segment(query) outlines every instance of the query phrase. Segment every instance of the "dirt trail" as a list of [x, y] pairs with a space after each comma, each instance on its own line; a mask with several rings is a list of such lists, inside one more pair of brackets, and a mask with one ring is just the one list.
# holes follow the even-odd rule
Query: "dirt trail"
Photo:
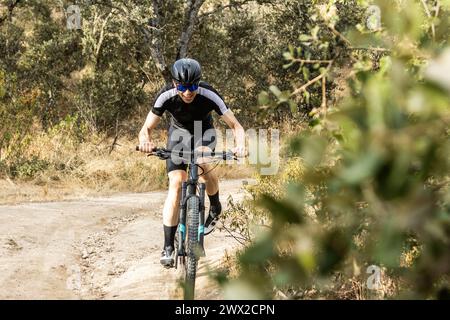
[[[110, 197], [90, 198], [75, 201], [40, 203], [32, 203], [0, 206], [0, 299], [170, 299], [179, 297], [177, 282], [177, 271], [164, 269], [158, 264], [163, 238], [161, 213], [166, 192], [151, 192], [136, 194], [121, 194]], [[205, 243], [206, 257], [201, 259], [198, 274], [196, 299], [221, 299], [220, 291], [209, 279], [206, 273], [208, 266], [218, 266], [227, 251], [232, 251], [238, 244], [224, 232], [217, 231], [206, 237]], [[231, 194], [235, 201], [243, 198], [242, 180], [230, 180], [221, 182], [221, 202], [227, 204], [227, 199]]]

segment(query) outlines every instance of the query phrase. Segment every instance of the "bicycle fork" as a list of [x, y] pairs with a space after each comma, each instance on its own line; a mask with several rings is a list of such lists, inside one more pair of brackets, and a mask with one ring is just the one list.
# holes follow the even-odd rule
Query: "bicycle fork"
[[[177, 268], [178, 258], [186, 256], [185, 246], [186, 234], [186, 221], [187, 199], [186, 193], [187, 194], [188, 182], [182, 182], [182, 188], [180, 204], [180, 217], [178, 229], [178, 239], [179, 237], [177, 252], [177, 258], [175, 264], [175, 268]], [[201, 253], [204, 257], [204, 227], [205, 197], [205, 193], [206, 187], [204, 183], [199, 183], [199, 218], [198, 237], [198, 241]], [[195, 194], [192, 196], [196, 196]]]
[[203, 256], [205, 255], [204, 244], [204, 227], [205, 199], [205, 194], [206, 186], [204, 183], [200, 183], [199, 188], [199, 201], [200, 199], [199, 208], [199, 223], [198, 236], [198, 240], [200, 247], [201, 253], [202, 251]]
[[186, 182], [182, 182], [182, 192], [180, 202], [180, 220], [178, 228], [178, 236], [179, 242], [178, 240], [177, 257], [175, 267], [177, 267], [178, 257], [184, 257], [186, 254], [184, 246], [185, 241], [186, 237], [186, 200], [185, 202], [187, 188], [187, 184]]

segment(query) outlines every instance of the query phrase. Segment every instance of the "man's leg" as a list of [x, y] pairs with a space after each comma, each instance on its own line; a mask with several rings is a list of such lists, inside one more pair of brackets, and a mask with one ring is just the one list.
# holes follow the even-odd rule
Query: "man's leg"
[[[201, 168], [198, 173], [203, 175], [200, 176], [200, 182], [206, 183], [206, 192], [208, 196], [210, 203], [210, 208], [208, 216], [205, 221], [205, 235], [211, 233], [214, 229], [219, 216], [222, 210], [221, 204], [219, 198], [219, 182], [218, 177], [215, 170], [210, 170], [214, 167], [204, 162], [211, 161], [207, 158], [203, 158], [198, 160]], [[203, 149], [204, 152], [209, 152], [212, 150], [207, 147], [201, 147], [198, 149]]]
[[178, 223], [179, 215], [179, 205], [181, 194], [181, 185], [183, 181], [186, 181], [187, 175], [185, 170], [173, 170], [168, 173], [169, 181], [169, 188], [167, 197], [164, 205], [163, 212], [164, 243], [164, 247], [161, 258], [161, 264], [168, 267], [172, 266], [174, 262], [174, 241]]

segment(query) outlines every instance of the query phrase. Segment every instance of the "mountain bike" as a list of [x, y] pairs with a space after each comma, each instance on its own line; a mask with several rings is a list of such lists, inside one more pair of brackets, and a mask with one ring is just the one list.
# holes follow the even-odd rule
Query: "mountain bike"
[[[199, 183], [199, 176], [207, 173], [203, 172], [199, 173], [199, 168], [202, 169], [197, 162], [199, 158], [206, 158], [214, 160], [237, 160], [237, 157], [230, 151], [213, 152], [195, 151], [174, 151], [163, 148], [157, 148], [147, 155], [157, 157], [162, 160], [174, 157], [180, 158], [188, 164], [188, 180], [182, 183], [182, 190], [180, 204], [180, 213], [176, 241], [176, 250], [175, 269], [179, 265], [183, 268], [184, 274], [184, 281], [183, 285], [184, 293], [184, 298], [189, 300], [194, 299], [196, 273], [199, 258], [205, 255], [204, 247], [205, 195], [206, 185], [203, 183]], [[136, 150], [139, 151], [139, 146], [136, 146]]]

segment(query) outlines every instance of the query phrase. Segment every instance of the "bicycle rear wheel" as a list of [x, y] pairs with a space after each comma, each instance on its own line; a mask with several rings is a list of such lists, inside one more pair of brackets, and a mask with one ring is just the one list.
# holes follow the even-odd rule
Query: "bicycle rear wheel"
[[189, 300], [194, 299], [195, 291], [195, 282], [198, 260], [198, 239], [199, 217], [199, 198], [195, 196], [188, 198], [187, 205], [187, 248], [186, 265], [185, 263], [186, 272], [184, 298]]

